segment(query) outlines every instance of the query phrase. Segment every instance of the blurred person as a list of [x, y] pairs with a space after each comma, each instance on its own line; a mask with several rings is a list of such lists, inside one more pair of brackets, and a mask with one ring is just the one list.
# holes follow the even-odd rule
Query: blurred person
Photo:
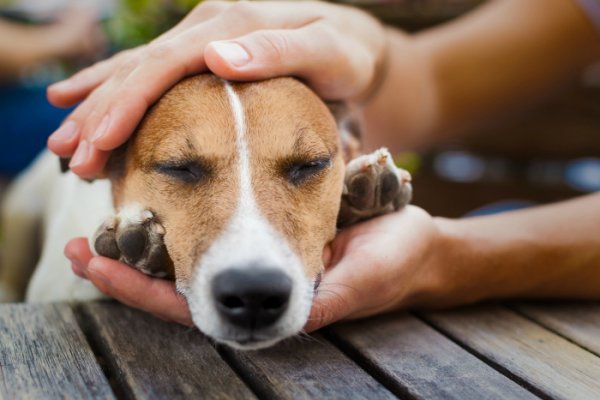
[[94, 12], [80, 8], [69, 8], [60, 12], [51, 22], [42, 24], [32, 24], [16, 21], [5, 17], [0, 19], [0, 119], [2, 123], [0, 134], [4, 146], [0, 147], [0, 175], [12, 176], [28, 165], [31, 161], [44, 147], [48, 136], [68, 114], [68, 112], [51, 106], [46, 100], [44, 86], [22, 84], [23, 77], [49, 62], [74, 60], [84, 63], [96, 60], [105, 48], [105, 40]]
[[[354, 106], [363, 120], [367, 147], [386, 145], [394, 149], [424, 146], [467, 132], [528, 107], [576, 79], [584, 68], [600, 58], [600, 6], [597, 0], [495, 0], [456, 20], [413, 35], [383, 25], [368, 15], [350, 7], [314, 2], [203, 3], [190, 13], [180, 24], [148, 45], [122, 53], [49, 88], [49, 97], [55, 105], [69, 106], [82, 101], [63, 126], [50, 137], [48, 145], [58, 156], [71, 157], [71, 169], [85, 178], [98, 174], [112, 150], [126, 141], [150, 105], [183, 76], [210, 71], [226, 79], [245, 81], [284, 75], [298, 76], [326, 100], [343, 100]], [[600, 194], [592, 194], [570, 201], [490, 216], [454, 220], [433, 217], [419, 207], [409, 206], [403, 211], [364, 222], [340, 232], [324, 253], [326, 272], [315, 300], [307, 332], [341, 319], [357, 318], [402, 308], [441, 308], [490, 299], [519, 298], [553, 298], [600, 299], [600, 236], [595, 234], [600, 226]], [[171, 282], [154, 279], [115, 261], [92, 255], [85, 239], [75, 239], [64, 250], [75, 273], [90, 280], [106, 294], [165, 319], [191, 325], [188, 307]]]

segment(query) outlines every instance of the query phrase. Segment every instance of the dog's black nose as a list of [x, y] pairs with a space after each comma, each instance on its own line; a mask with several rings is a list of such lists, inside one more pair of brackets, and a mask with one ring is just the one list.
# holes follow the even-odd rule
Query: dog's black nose
[[259, 329], [271, 325], [281, 317], [287, 308], [292, 288], [291, 279], [283, 272], [272, 269], [260, 269], [251, 268], [247, 269], [233, 269], [220, 273], [213, 279], [212, 288], [218, 311], [223, 318], [237, 326], [250, 329]]

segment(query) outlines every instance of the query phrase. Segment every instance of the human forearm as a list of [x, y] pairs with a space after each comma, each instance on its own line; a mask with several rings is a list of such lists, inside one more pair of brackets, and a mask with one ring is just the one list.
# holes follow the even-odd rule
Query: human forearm
[[47, 40], [48, 34], [45, 27], [38, 27], [12, 23], [0, 19], [0, 75], [7, 76], [13, 76], [19, 73], [22, 68], [26, 68], [39, 62], [44, 59], [53, 55], [56, 51], [52, 42]]
[[472, 130], [476, 127], [502, 117], [533, 103], [574, 78], [579, 70], [600, 55], [600, 37], [573, 0], [496, 0], [455, 21], [410, 37], [403, 36], [398, 32], [389, 32], [390, 56], [389, 70], [381, 89], [364, 110], [370, 144], [377, 145], [385, 144], [396, 148], [418, 146], [459, 133]]
[[456, 220], [436, 219], [443, 238], [440, 253], [439, 276], [444, 288], [435, 306], [448, 306], [487, 299], [510, 298], [559, 298], [600, 299], [600, 235], [596, 235], [600, 227], [600, 194], [594, 194], [566, 202], [498, 215]]

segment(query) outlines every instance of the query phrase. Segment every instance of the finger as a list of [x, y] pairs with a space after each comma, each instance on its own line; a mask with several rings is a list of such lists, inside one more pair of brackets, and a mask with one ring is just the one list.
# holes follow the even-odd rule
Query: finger
[[[89, 150], [87, 147], [79, 146], [82, 141], [86, 138], [93, 137], [94, 133], [88, 131], [92, 125], [98, 126], [98, 129], [106, 129], [109, 122], [107, 118], [97, 111], [98, 106], [97, 103], [103, 99], [112, 89], [114, 79], [112, 79], [95, 90], [89, 97], [87, 101], [78, 106], [75, 110], [70, 113], [65, 122], [58, 130], [51, 135], [48, 141], [49, 149], [61, 157], [68, 158], [72, 157], [79, 147], [79, 157], [86, 156], [86, 159], [79, 160], [86, 164], [87, 156], [89, 152], [83, 152], [83, 150]], [[76, 135], [72, 132], [76, 131]], [[100, 119], [104, 117], [104, 120]], [[70, 136], [76, 136], [75, 138]]]
[[48, 138], [47, 145], [50, 150], [60, 157], [69, 158], [74, 153], [79, 143], [80, 133], [79, 125], [74, 121], [66, 121]]
[[324, 98], [330, 100], [346, 99], [355, 97], [367, 87], [374, 70], [375, 62], [374, 57], [357, 44], [342, 37], [340, 33], [321, 22], [315, 22], [298, 29], [270, 30], [256, 31], [247, 35], [230, 40], [213, 42], [207, 46], [204, 54], [207, 66], [212, 72], [226, 79], [235, 80], [255, 80], [281, 76], [293, 75], [303, 79]]
[[92, 283], [105, 294], [114, 298], [128, 305], [160, 316], [165, 319], [173, 321], [189, 326], [193, 325], [188, 306], [185, 300], [177, 291], [173, 282], [150, 277], [128, 266], [117, 261], [102, 257], [95, 257], [90, 260], [87, 270], [87, 275]]
[[[60, 107], [69, 107], [82, 100], [93, 90], [108, 78], [125, 58], [131, 56], [133, 52], [140, 51], [143, 46], [138, 47], [138, 48], [124, 51], [117, 54], [109, 59], [99, 62], [94, 65], [84, 69], [69, 78], [50, 85], [47, 90], [47, 96], [51, 104]], [[172, 38], [194, 25], [209, 20], [228, 8], [232, 3], [213, 1], [209, 1], [198, 6], [183, 19], [177, 25], [154, 40], [155, 43]], [[104, 34], [102, 38], [104, 41]]]
[[265, 24], [294, 27], [305, 24], [311, 13], [290, 13], [288, 8], [280, 5], [274, 5], [268, 9], [259, 5], [240, 2], [226, 6], [225, 12], [215, 12], [213, 18], [209, 18], [211, 13], [206, 14], [204, 22], [186, 30], [181, 33], [156, 42], [146, 47], [138, 60], [137, 65], [124, 80], [117, 80], [118, 85], [113, 86], [114, 90], [109, 92], [106, 114], [110, 114], [111, 123], [105, 135], [96, 135], [92, 140], [95, 146], [103, 150], [111, 150], [122, 144], [128, 139], [148, 108], [165, 92], [176, 83], [186, 76], [206, 71], [204, 52], [206, 45], [217, 38], [231, 38], [259, 28]]
[[[102, 96], [89, 97], [76, 109], [81, 122], [85, 124], [82, 128], [82, 138], [90, 140], [97, 149], [108, 151], [113, 149], [126, 142], [150, 105], [154, 103], [164, 92], [185, 76], [204, 71], [206, 67], [204, 60], [204, 49], [207, 43], [218, 37], [223, 38], [235, 37], [253, 29], [262, 22], [271, 20], [268, 12], [250, 13], [258, 6], [241, 3], [235, 3], [217, 18], [213, 18], [172, 38], [151, 44], [144, 49], [139, 58], [120, 68], [121, 73], [116, 73], [110, 82], [106, 82], [96, 89], [93, 94], [102, 91]], [[98, 120], [103, 120], [108, 115], [111, 124], [101, 133], [98, 129]], [[286, 19], [282, 18], [281, 25], [289, 26], [290, 21], [297, 23], [299, 19], [296, 14]], [[91, 113], [96, 113], [105, 117], [98, 119], [86, 117]], [[85, 113], [78, 112], [81, 107], [88, 109]], [[257, 18], [248, 18], [249, 15]], [[108, 87], [112, 90], [103, 90]], [[90, 172], [94, 169], [90, 166]]]
[[[69, 241], [65, 248], [65, 255], [82, 273], [83, 277], [89, 276], [90, 280], [105, 294], [116, 298], [133, 307], [139, 308], [157, 315], [164, 319], [176, 321], [188, 325], [192, 324], [189, 313], [181, 310], [182, 304], [187, 311], [187, 305], [182, 297], [175, 292], [174, 285], [170, 282], [151, 278], [127, 266], [116, 261], [101, 257], [94, 258], [86, 238], [80, 237]], [[159, 307], [155, 307], [156, 303], [142, 303], [146, 297], [167, 301]], [[131, 283], [138, 283], [135, 287], [137, 291], [129, 293], [129, 286], [127, 279], [131, 279]], [[150, 289], [146, 291], [139, 282]], [[172, 299], [174, 294], [177, 299]], [[93, 258], [94, 262], [90, 263]], [[108, 265], [104, 265], [108, 261]]]
[[348, 291], [342, 288], [336, 287], [329, 287], [326, 289], [320, 289], [314, 299], [310, 314], [304, 329], [305, 332], [312, 332], [330, 324], [343, 319], [350, 314], [352, 308], [348, 296]]
[[360, 305], [360, 292], [358, 289], [360, 282], [355, 280], [352, 275], [347, 273], [357, 266], [351, 264], [352, 261], [344, 261], [325, 272], [324, 276], [315, 296], [308, 321], [304, 328], [305, 332], [310, 332], [335, 322], [346, 318], [356, 311]]
[[122, 52], [106, 60], [101, 61], [80, 71], [69, 78], [55, 83], [51, 85], [47, 88], [47, 96], [50, 103], [58, 107], [69, 107], [82, 100], [86, 97], [112, 74], [126, 58], [134, 56], [135, 52], [140, 51], [140, 48]]
[[82, 237], [81, 237], [70, 240], [65, 247], [64, 252], [65, 256], [71, 261], [73, 272], [82, 278], [86, 278], [86, 272], [87, 266], [93, 255], [89, 247], [87, 239]]
[[69, 163], [69, 168], [80, 177], [84, 178], [93, 179], [106, 163], [110, 154], [109, 152], [99, 150], [86, 140], [81, 140]]

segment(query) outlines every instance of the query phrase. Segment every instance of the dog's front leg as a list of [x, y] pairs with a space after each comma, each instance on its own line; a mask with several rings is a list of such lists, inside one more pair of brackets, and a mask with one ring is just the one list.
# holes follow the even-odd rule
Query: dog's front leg
[[139, 270], [144, 273], [155, 277], [173, 279], [174, 275], [173, 264], [164, 245], [164, 229], [157, 220], [154, 214], [140, 205], [135, 204], [124, 207], [114, 216], [107, 219], [98, 229], [92, 240], [92, 248], [100, 255], [123, 262]]
[[382, 148], [372, 153], [358, 157], [347, 163], [340, 212], [338, 218], [338, 226], [343, 227], [373, 217], [398, 210], [408, 204], [412, 197], [411, 174], [407, 171], [399, 168], [394, 164], [392, 156], [386, 148]]

